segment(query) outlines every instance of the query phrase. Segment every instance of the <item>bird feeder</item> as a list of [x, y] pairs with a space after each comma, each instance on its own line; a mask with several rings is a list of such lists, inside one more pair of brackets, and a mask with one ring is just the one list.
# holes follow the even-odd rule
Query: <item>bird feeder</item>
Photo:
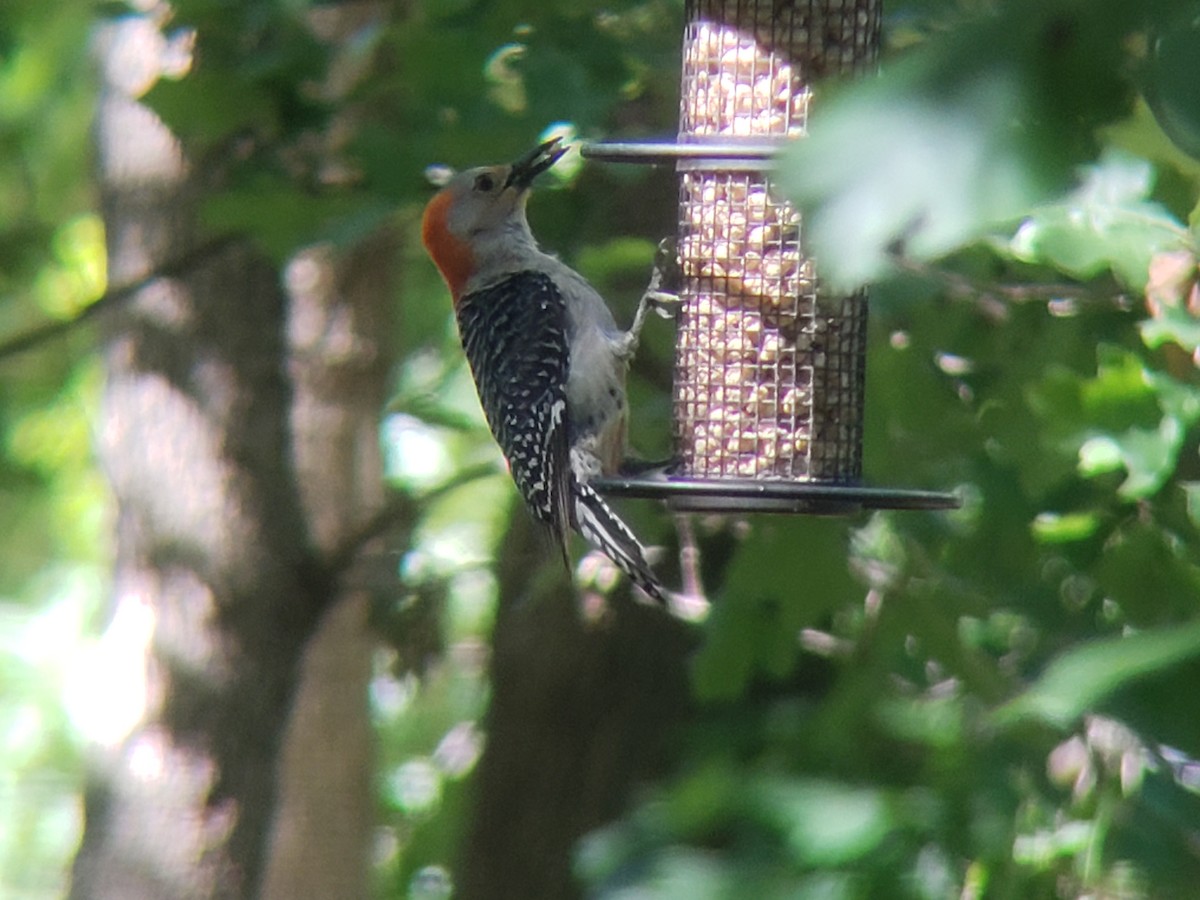
[[679, 132], [676, 142], [591, 144], [583, 155], [603, 161], [648, 164], [674, 163], [679, 179], [678, 255], [682, 276], [673, 401], [677, 467], [665, 478], [612, 478], [596, 481], [597, 489], [614, 494], [665, 499], [678, 510], [842, 513], [864, 508], [948, 508], [958, 504], [952, 494], [867, 487], [861, 483], [867, 307], [866, 293], [831, 298], [820, 293], [814, 260], [804, 254], [800, 212], [773, 193], [768, 173], [780, 147], [806, 133], [812, 82], [824, 75], [866, 72], [874, 67], [879, 48], [881, 0], [687, 0], [684, 31]]

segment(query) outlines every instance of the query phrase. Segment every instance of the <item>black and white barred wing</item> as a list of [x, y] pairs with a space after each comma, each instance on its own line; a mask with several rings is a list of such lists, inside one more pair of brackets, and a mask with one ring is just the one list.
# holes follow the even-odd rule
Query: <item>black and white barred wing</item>
[[535, 272], [519, 272], [461, 298], [456, 311], [460, 334], [489, 426], [509, 464], [517, 488], [533, 515], [552, 530], [565, 552], [572, 517], [570, 507], [571, 480], [566, 397], [569, 357], [564, 300], [549, 276]]

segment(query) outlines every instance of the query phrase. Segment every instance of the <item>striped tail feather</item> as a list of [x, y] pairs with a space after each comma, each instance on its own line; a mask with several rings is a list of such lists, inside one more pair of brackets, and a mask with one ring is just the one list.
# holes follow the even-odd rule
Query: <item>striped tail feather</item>
[[587, 542], [607, 556], [645, 593], [663, 605], [668, 605], [667, 591], [654, 574], [645, 558], [644, 548], [629, 528], [587, 482], [575, 481], [573, 485], [574, 493], [574, 514], [576, 527]]

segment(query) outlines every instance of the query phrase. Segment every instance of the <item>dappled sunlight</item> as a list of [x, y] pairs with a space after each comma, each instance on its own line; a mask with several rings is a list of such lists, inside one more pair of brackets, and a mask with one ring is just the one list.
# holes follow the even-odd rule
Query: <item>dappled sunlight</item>
[[383, 439], [386, 450], [386, 471], [389, 478], [419, 490], [431, 488], [448, 477], [454, 469], [452, 457], [437, 429], [414, 416], [399, 413], [386, 417], [383, 426]]
[[407, 815], [420, 815], [434, 812], [441, 799], [441, 776], [438, 768], [428, 759], [413, 757], [401, 764], [385, 778], [392, 801]]
[[560, 121], [549, 124], [537, 137], [537, 144], [557, 139], [569, 146], [566, 151], [546, 174], [547, 180], [560, 185], [570, 184], [580, 173], [585, 163], [580, 150], [578, 127], [572, 122]]
[[88, 421], [77, 404], [79, 399], [68, 396], [61, 402], [28, 411], [11, 428], [7, 436], [6, 451], [14, 462], [52, 478], [67, 470], [88, 465], [90, 461], [89, 446], [90, 433]]
[[[102, 58], [107, 79], [131, 97], [140, 98], [162, 77], [178, 79], [185, 76], [191, 70], [196, 36], [193, 29], [180, 28], [168, 33], [164, 31], [154, 16], [127, 16], [110, 26], [112, 45]], [[168, 5], [160, 0], [139, 1], [136, 5], [147, 7], [147, 12], [157, 8], [165, 17]]]
[[184, 336], [195, 326], [194, 310], [190, 304], [187, 286], [178, 280], [166, 278], [158, 278], [138, 292], [137, 312], [139, 320], [166, 333]]
[[[90, 445], [94, 404], [99, 394], [98, 366], [84, 364], [49, 393], [37, 389], [38, 367], [5, 371], [5, 411], [0, 411], [0, 508], [3, 516], [5, 561], [0, 598], [0, 782], [8, 786], [0, 794], [0, 896], [61, 896], [64, 861], [77, 844], [83, 825], [79, 753], [90, 737], [73, 704], [73, 692], [82, 681], [104, 678], [104, 671], [87, 668], [98, 613], [109, 584], [110, 497], [95, 467]], [[86, 261], [71, 260], [75, 247], [62, 234], [89, 228], [79, 220], [56, 236], [62, 241], [43, 271], [55, 271], [54, 277], [38, 281], [38, 291], [57, 280], [70, 292], [62, 308], [92, 300]], [[28, 493], [37, 488], [36, 503]]]
[[155, 626], [155, 614], [147, 596], [140, 597], [127, 593], [118, 599], [115, 612], [101, 636], [85, 647], [71, 673], [65, 696], [66, 707], [76, 727], [88, 740], [104, 746], [114, 747], [124, 740], [145, 713], [149, 702], [147, 657]]
[[41, 269], [34, 283], [34, 291], [39, 307], [54, 318], [71, 318], [104, 294], [107, 280], [106, 269], [105, 236], [102, 220], [95, 213], [85, 213], [62, 226], [56, 231], [53, 241], [54, 261]]
[[[240, 558], [250, 549], [243, 543], [240, 510], [229, 507], [230, 481], [236, 477], [235, 468], [223, 450], [221, 431], [203, 406], [223, 395], [233, 395], [232, 375], [215, 368], [208, 370], [209, 389], [203, 403], [178, 388], [164, 373], [148, 372], [113, 374], [108, 383], [106, 402], [128, 413], [106, 416], [99, 441], [105, 446], [127, 448], [137, 456], [125, 455], [107, 462], [114, 492], [132, 498], [155, 524], [161, 541], [203, 542], [202, 554], [222, 558]], [[171, 493], [159, 491], [155, 482], [146, 480], [146, 474], [173, 482]]]
[[445, 867], [438, 865], [431, 865], [420, 868], [413, 876], [408, 889], [408, 897], [412, 900], [449, 900], [453, 895], [453, 881], [450, 873]]
[[45, 566], [36, 578], [29, 598], [5, 598], [0, 604], [0, 724], [0, 802], [0, 856], [7, 861], [0, 871], [0, 895], [23, 896], [12, 892], [19, 883], [30, 897], [61, 896], [63, 858], [77, 845], [83, 826], [78, 752], [87, 738], [69, 703], [72, 689], [81, 676], [96, 676], [96, 672], [81, 672], [81, 661], [87, 658], [91, 617], [106, 583], [103, 571], [88, 565], [61, 562]]
[[482, 753], [483, 745], [483, 734], [477, 724], [471, 721], [464, 721], [455, 724], [445, 735], [434, 750], [433, 759], [439, 769], [449, 777], [460, 778], [469, 774]]

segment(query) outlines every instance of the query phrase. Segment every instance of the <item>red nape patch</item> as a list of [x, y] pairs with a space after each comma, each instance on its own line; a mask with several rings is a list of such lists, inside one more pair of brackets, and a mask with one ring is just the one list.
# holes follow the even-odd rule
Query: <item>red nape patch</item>
[[449, 190], [442, 190], [427, 205], [422, 218], [422, 242], [447, 284], [456, 302], [475, 266], [469, 245], [452, 234], [448, 227], [448, 219], [453, 197]]

